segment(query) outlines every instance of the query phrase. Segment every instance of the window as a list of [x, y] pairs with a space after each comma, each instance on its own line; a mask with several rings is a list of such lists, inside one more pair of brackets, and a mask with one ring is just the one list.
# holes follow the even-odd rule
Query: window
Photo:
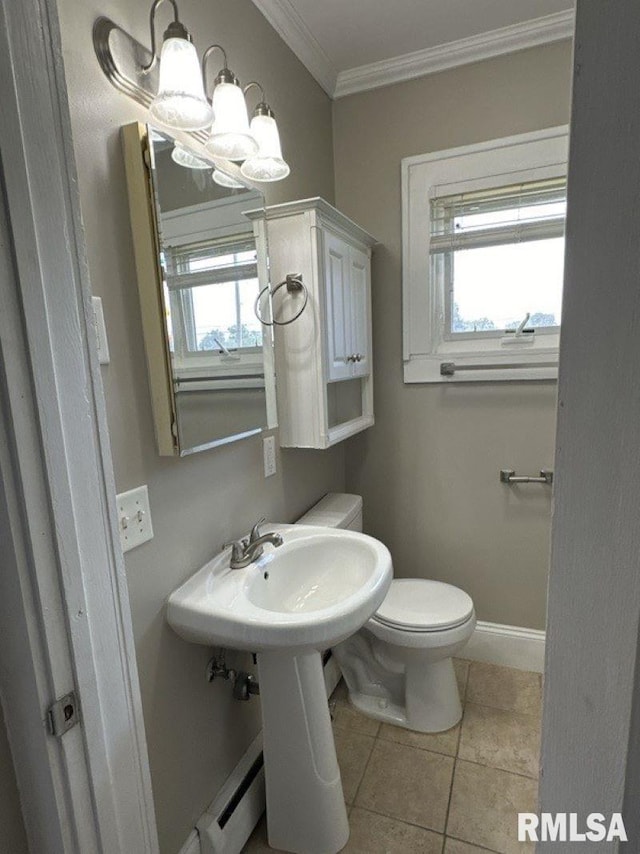
[[559, 329], [560, 324], [564, 254], [564, 224], [566, 212], [566, 179], [551, 179], [545, 182], [536, 182], [453, 196], [435, 198], [431, 202], [431, 276], [436, 280], [440, 279], [446, 295], [445, 338], [451, 340], [461, 337], [500, 337], [514, 332], [525, 318], [527, 334]]
[[553, 379], [557, 374], [557, 358], [561, 316], [566, 204], [566, 129], [560, 128], [404, 160], [403, 165], [403, 243], [404, 357], [406, 382], [428, 382], [518, 379]]

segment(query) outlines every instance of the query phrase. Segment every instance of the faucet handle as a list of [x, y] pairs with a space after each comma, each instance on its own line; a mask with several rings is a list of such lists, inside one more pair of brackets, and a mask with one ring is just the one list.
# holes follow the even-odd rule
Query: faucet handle
[[248, 544], [246, 540], [240, 539], [242, 540], [233, 541], [223, 544], [222, 548], [224, 549], [230, 547], [232, 548], [231, 561], [234, 562], [239, 561], [243, 558], [245, 549]]
[[265, 523], [267, 517], [262, 517], [253, 527], [250, 534], [249, 543], [255, 542], [261, 535], [260, 530], [260, 526]]

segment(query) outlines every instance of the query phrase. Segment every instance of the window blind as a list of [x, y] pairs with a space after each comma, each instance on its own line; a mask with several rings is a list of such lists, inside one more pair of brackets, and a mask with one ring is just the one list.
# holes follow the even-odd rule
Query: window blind
[[431, 203], [431, 229], [430, 254], [450, 252], [464, 249], [562, 237], [564, 233], [566, 210], [566, 178], [561, 178], [520, 184], [504, 187], [432, 198]]
[[167, 287], [172, 290], [254, 279], [258, 278], [257, 253], [254, 239], [246, 235], [239, 239], [217, 243], [198, 244], [165, 248], [166, 272]]

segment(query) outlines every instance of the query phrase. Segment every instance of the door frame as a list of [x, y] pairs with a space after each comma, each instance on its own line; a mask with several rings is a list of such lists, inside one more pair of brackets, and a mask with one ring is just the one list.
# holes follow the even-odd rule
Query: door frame
[[[640, 268], [640, 95], [637, 46], [640, 35], [640, 7], [636, 0], [619, 0], [613, 16], [608, 0], [577, 0], [568, 186], [565, 280], [560, 358], [551, 565], [549, 585], [540, 796], [541, 811], [577, 814], [582, 827], [589, 812], [604, 814], [608, 826], [612, 813], [623, 813], [630, 842], [604, 842], [592, 850], [637, 851], [640, 838], [640, 653], [640, 515], [638, 511], [638, 487], [640, 483], [640, 394], [638, 390], [640, 295], [638, 272]], [[540, 841], [538, 852], [555, 850], [556, 842]], [[568, 841], [564, 848], [578, 852], [584, 846]]]
[[[30, 848], [38, 852], [158, 852], [158, 844], [126, 576], [117, 524], [114, 477], [92, 315], [91, 298], [55, 0], [0, 0], [0, 178], [0, 532], [4, 567], [0, 577], [0, 620], [4, 636], [0, 649], [0, 692]], [[80, 723], [59, 738], [49, 734], [45, 722], [50, 703], [74, 690], [80, 704]]]

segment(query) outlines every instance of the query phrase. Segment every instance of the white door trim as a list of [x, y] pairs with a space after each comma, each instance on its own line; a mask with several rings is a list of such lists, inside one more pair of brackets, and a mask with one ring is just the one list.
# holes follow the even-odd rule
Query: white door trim
[[[539, 809], [545, 813], [570, 812], [579, 815], [578, 823], [595, 810], [609, 822], [613, 813], [622, 813], [630, 842], [599, 842], [591, 849], [616, 853], [640, 850], [640, 653], [640, 517], [638, 513], [638, 485], [640, 481], [640, 397], [638, 389], [640, 294], [637, 275], [640, 268], [640, 226], [638, 188], [640, 181], [640, 73], [637, 48], [640, 37], [640, 5], [634, 0], [617, 2], [614, 16], [607, 0], [578, 0], [573, 79], [563, 318], [567, 318], [561, 337], [550, 581], [549, 587]], [[554, 841], [539, 841], [536, 852], [556, 852]], [[569, 841], [564, 851], [581, 851], [579, 843]]]
[[[40, 852], [157, 852], [158, 847], [126, 579], [117, 530], [114, 483], [96, 344], [91, 335], [91, 305], [55, 0], [0, 1], [0, 143], [6, 216], [0, 217], [0, 526], [3, 545], [3, 571], [0, 575], [0, 621], [8, 639], [0, 647], [0, 688], [31, 849]], [[49, 703], [75, 687], [82, 709], [82, 723], [58, 740], [46, 734], [44, 719]]]

